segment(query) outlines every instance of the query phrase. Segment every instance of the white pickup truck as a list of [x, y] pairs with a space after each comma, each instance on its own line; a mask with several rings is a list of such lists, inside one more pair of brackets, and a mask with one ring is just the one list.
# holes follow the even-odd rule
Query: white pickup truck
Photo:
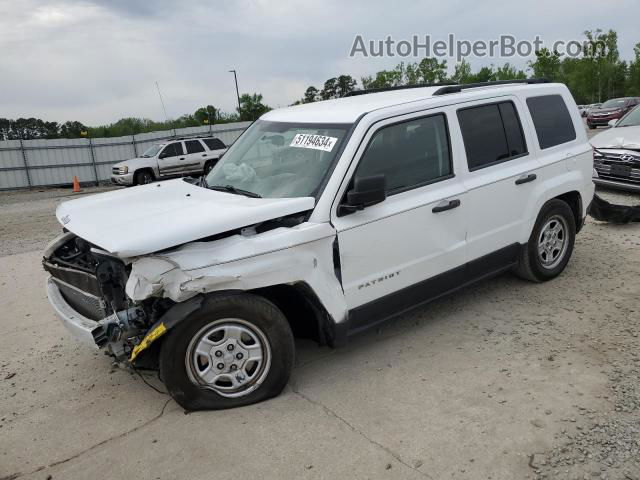
[[325, 344], [338, 347], [355, 334], [417, 306], [508, 270], [533, 282], [549, 281], [565, 270], [594, 194], [593, 154], [577, 107], [565, 85], [526, 80], [467, 85], [446, 85], [357, 92], [349, 97], [270, 111], [250, 126], [202, 181], [180, 179], [86, 197], [61, 204], [56, 215], [66, 231], [49, 245], [44, 255], [49, 301], [66, 326], [81, 340], [133, 365], [155, 366], [173, 398], [186, 409], [219, 409], [254, 403], [277, 395], [286, 386], [294, 361], [294, 335], [308, 335]]
[[219, 138], [204, 136], [205, 137], [177, 138], [161, 143], [154, 144], [138, 157], [118, 163], [112, 166], [111, 182], [118, 185], [143, 185], [158, 180], [183, 176], [188, 176], [208, 174], [228, 148]]

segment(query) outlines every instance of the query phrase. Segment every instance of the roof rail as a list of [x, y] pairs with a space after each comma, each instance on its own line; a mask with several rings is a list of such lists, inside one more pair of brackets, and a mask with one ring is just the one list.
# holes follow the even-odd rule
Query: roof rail
[[178, 140], [176, 141], [193, 139], [206, 138], [215, 138], [212, 131], [212, 133], [210, 134], [204, 134], [200, 135], [188, 136], [174, 137], [173, 140]]
[[369, 89], [355, 90], [348, 92], [342, 96], [342, 98], [363, 95], [372, 93], [376, 93], [389, 91], [409, 89], [429, 87], [450, 86], [454, 86], [458, 85], [454, 82], [441, 82], [439, 83], [407, 85], [387, 87], [375, 88]]
[[433, 93], [434, 96], [455, 93], [459, 93], [465, 89], [477, 88], [491, 86], [517, 84], [536, 84], [551, 83], [547, 78], [532, 78], [531, 79], [509, 80], [482, 82], [463, 84], [456, 84], [442, 87]]

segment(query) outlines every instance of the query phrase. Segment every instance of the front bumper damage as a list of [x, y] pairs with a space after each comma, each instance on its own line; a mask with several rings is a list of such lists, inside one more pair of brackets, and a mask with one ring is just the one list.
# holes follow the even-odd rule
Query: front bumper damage
[[80, 342], [91, 347], [96, 348], [103, 346], [106, 340], [103, 327], [98, 322], [83, 316], [71, 307], [63, 297], [58, 286], [50, 276], [46, 282], [46, 288], [48, 299], [56, 314], [70, 333]]

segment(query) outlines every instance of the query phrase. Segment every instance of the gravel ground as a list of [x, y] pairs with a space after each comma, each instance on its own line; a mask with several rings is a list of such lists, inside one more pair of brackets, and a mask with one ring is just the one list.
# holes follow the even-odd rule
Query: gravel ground
[[[616, 226], [590, 220], [577, 239], [575, 253], [565, 273], [553, 282], [533, 285], [506, 274], [414, 311], [356, 339], [345, 348], [333, 350], [298, 341], [297, 361], [290, 384], [280, 397], [258, 405], [222, 412], [200, 412], [186, 415], [168, 397], [149, 388], [137, 375], [111, 366], [109, 359], [74, 342], [55, 319], [41, 287], [45, 277], [39, 263], [42, 248], [60, 229], [52, 215], [57, 204], [68, 197], [69, 191], [0, 194], [0, 443], [0, 479], [173, 478], [311, 478], [600, 479], [640, 480], [640, 254], [640, 224]], [[606, 191], [601, 195], [617, 203], [640, 204], [640, 196]], [[147, 382], [157, 385], [155, 377], [147, 376]]]

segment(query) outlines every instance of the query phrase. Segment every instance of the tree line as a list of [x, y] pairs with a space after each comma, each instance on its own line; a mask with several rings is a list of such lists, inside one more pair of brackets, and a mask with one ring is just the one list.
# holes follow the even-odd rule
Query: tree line
[[[385, 88], [399, 86], [451, 82], [460, 84], [506, 80], [525, 79], [529, 75], [538, 78], [546, 78], [551, 81], [565, 83], [570, 90], [578, 104], [600, 103], [610, 98], [629, 96], [640, 96], [640, 42], [634, 48], [634, 59], [628, 62], [620, 58], [617, 33], [612, 30], [605, 32], [599, 29], [584, 32], [585, 40], [580, 56], [572, 58], [562, 56], [557, 52], [552, 52], [544, 48], [535, 53], [535, 59], [527, 63], [527, 72], [507, 63], [501, 66], [488, 65], [474, 72], [468, 61], [464, 60], [454, 66], [452, 74], [448, 74], [448, 61], [434, 58], [425, 58], [418, 62], [409, 63], [401, 62], [392, 69], [378, 71], [373, 75], [362, 77], [360, 81], [363, 89]], [[349, 75], [341, 75], [327, 80], [321, 89], [310, 85], [296, 104], [315, 102], [340, 97], [358, 87], [357, 81]]]
[[272, 108], [264, 104], [263, 97], [259, 92], [252, 94], [243, 94], [240, 98], [240, 109], [233, 113], [226, 113], [210, 105], [198, 108], [195, 112], [164, 121], [156, 121], [146, 118], [127, 117], [106, 125], [94, 126], [88, 126], [78, 121], [69, 121], [61, 123], [34, 118], [24, 118], [12, 119], [0, 118], [0, 140], [14, 140], [72, 138], [80, 138], [84, 137], [95, 138], [127, 136], [156, 131], [169, 130], [189, 127], [255, 120]]
[[[629, 61], [620, 59], [617, 33], [612, 30], [605, 32], [599, 29], [584, 32], [585, 45], [579, 57], [569, 58], [543, 48], [536, 52], [534, 60], [528, 62], [526, 71], [519, 69], [507, 62], [501, 66], [486, 66], [474, 71], [468, 61], [464, 60], [453, 67], [453, 72], [449, 74], [447, 61], [434, 58], [424, 58], [418, 62], [400, 63], [392, 69], [379, 71], [374, 74], [360, 78], [361, 88], [370, 89], [409, 85], [451, 82], [462, 84], [468, 83], [523, 79], [531, 76], [566, 83], [578, 104], [600, 103], [610, 98], [629, 96], [640, 96], [640, 42], [635, 46], [633, 59]], [[223, 123], [255, 120], [272, 108], [264, 103], [261, 93], [245, 94], [240, 97], [240, 108], [232, 113], [225, 113], [211, 105], [199, 108], [194, 112], [168, 121], [156, 121], [146, 118], [123, 118], [110, 124], [91, 127], [74, 120], [61, 123], [44, 121], [36, 118], [0, 119], [0, 139], [67, 138], [90, 137], [94, 138], [124, 136], [155, 131]], [[310, 85], [294, 105], [338, 98], [358, 88], [358, 81], [351, 76], [345, 74], [327, 79], [320, 89]]]

